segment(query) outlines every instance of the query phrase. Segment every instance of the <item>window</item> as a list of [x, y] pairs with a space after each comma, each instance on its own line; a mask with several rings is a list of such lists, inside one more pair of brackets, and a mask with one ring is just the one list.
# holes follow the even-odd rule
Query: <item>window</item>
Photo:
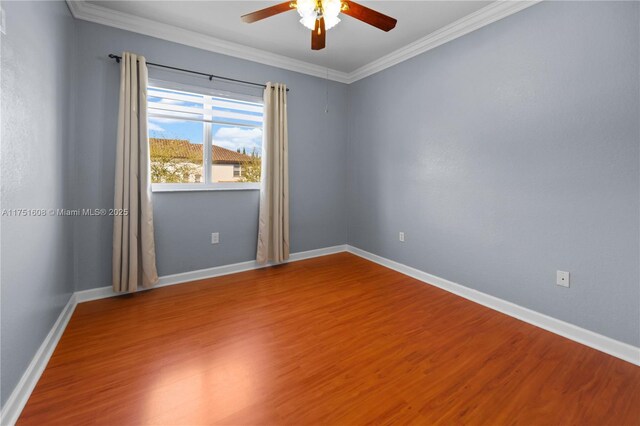
[[263, 104], [259, 98], [225, 93], [206, 93], [207, 89], [196, 89], [165, 83], [150, 85], [148, 92], [148, 124], [153, 190], [253, 189], [258, 187], [261, 171]]

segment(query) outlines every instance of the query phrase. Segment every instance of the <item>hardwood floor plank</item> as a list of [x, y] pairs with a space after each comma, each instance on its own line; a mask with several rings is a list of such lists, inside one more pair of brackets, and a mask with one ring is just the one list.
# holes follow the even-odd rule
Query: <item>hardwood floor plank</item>
[[347, 253], [333, 255], [124, 296], [79, 304], [49, 363], [18, 421], [18, 425], [118, 425], [377, 424], [448, 424], [491, 425], [501, 424], [640, 425], [640, 368]]

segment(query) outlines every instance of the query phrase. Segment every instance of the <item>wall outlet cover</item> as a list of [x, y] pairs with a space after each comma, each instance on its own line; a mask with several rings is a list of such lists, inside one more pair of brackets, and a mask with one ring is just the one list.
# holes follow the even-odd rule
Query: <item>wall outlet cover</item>
[[558, 286], [569, 287], [570, 285], [570, 273], [565, 271], [557, 271], [557, 276], [556, 283]]

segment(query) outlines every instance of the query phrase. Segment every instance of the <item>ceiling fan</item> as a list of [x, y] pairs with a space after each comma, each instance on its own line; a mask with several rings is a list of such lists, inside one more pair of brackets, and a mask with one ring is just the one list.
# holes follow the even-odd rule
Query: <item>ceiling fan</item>
[[300, 22], [312, 32], [311, 46], [312, 50], [322, 50], [325, 46], [325, 32], [340, 22], [338, 15], [343, 13], [387, 32], [395, 27], [397, 20], [350, 0], [296, 0], [285, 2], [244, 15], [240, 18], [247, 23], [252, 23], [296, 8], [301, 17]]

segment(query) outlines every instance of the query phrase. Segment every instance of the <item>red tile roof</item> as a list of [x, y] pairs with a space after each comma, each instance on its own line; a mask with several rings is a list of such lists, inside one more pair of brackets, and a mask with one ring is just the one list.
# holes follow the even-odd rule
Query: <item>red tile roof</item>
[[251, 160], [251, 156], [244, 154], [215, 145], [213, 145], [213, 163], [239, 163], [246, 162]]
[[[202, 160], [202, 144], [194, 144], [187, 140], [174, 139], [149, 138], [151, 157], [158, 156], [169, 156], [172, 158], [179, 158], [195, 160]], [[244, 154], [215, 145], [213, 145], [213, 163], [220, 164], [236, 164], [246, 162], [251, 160], [251, 156]]]

